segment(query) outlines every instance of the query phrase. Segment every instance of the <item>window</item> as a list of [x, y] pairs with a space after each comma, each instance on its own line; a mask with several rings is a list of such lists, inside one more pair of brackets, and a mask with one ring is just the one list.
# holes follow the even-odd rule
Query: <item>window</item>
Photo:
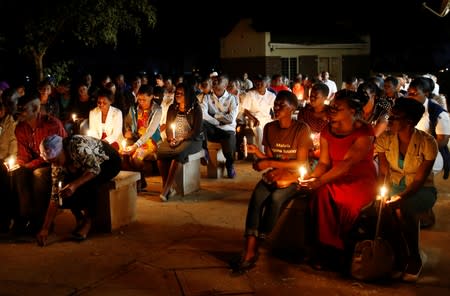
[[286, 58], [281, 58], [281, 74], [286, 77], [287, 77], [291, 80], [294, 76], [295, 77], [298, 71], [298, 61], [297, 57], [288, 57]]

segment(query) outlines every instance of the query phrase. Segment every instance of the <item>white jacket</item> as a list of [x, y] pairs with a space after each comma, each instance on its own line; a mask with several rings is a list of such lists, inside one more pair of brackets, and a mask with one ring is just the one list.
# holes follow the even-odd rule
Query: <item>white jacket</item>
[[90, 135], [96, 138], [101, 139], [103, 131], [107, 136], [104, 140], [111, 144], [111, 143], [118, 142], [118, 144], [123, 137], [122, 133], [123, 123], [123, 119], [121, 110], [110, 105], [106, 119], [104, 124], [102, 124], [102, 115], [101, 111], [99, 107], [92, 109], [89, 114], [89, 125]]

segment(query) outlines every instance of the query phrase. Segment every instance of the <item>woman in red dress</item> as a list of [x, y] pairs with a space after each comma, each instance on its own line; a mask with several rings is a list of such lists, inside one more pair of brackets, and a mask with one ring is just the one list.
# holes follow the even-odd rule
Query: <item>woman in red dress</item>
[[[349, 90], [342, 90], [337, 92], [329, 107], [329, 115], [330, 121], [327, 127], [322, 130], [320, 140], [320, 155], [319, 162], [312, 173], [299, 183], [301, 185], [315, 191], [315, 195], [311, 200], [311, 212], [317, 228], [316, 236], [319, 247], [315, 250], [326, 250], [326, 254], [331, 254], [330, 250], [345, 251], [345, 239], [353, 226], [362, 208], [373, 201], [376, 196], [376, 170], [373, 162], [374, 138], [374, 131], [370, 125], [359, 119], [361, 115], [362, 105], [357, 93]], [[322, 260], [326, 257], [321, 254], [317, 257]]]

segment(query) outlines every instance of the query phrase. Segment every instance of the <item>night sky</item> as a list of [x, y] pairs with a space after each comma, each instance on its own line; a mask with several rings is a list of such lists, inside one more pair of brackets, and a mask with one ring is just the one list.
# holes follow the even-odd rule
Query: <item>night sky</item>
[[[219, 39], [228, 33], [241, 17], [252, 17], [258, 30], [281, 31], [298, 34], [319, 34], [328, 33], [339, 34], [346, 31], [370, 33], [372, 38], [372, 69], [377, 72], [435, 72], [450, 65], [450, 15], [441, 18], [424, 9], [422, 5], [423, 0], [333, 1], [281, 1], [264, 4], [260, 1], [229, 0], [221, 2], [187, 1], [180, 2], [156, 0], [155, 4], [158, 10], [158, 22], [155, 30], [145, 32], [143, 41], [139, 44], [129, 36], [120, 36], [121, 41], [116, 49], [107, 46], [94, 49], [81, 48], [74, 44], [59, 44], [48, 53], [56, 59], [63, 55], [74, 56], [81, 65], [79, 71], [100, 68], [105, 72], [135, 72], [139, 71], [156, 72], [184, 72], [196, 67], [206, 72], [213, 68], [220, 69], [219, 56]], [[6, 52], [0, 52], [0, 59], [10, 58]], [[2, 26], [0, 32], [11, 28]], [[0, 75], [4, 76], [5, 68]]]

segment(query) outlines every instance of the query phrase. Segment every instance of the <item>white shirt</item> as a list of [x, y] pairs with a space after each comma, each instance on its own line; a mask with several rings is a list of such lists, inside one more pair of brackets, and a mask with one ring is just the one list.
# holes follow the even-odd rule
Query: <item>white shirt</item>
[[266, 89], [265, 94], [261, 96], [257, 90], [252, 90], [247, 93], [243, 99], [241, 109], [242, 110], [246, 109], [254, 116], [259, 120], [261, 128], [263, 129], [266, 123], [271, 122], [272, 120], [270, 112], [273, 107], [276, 95]]
[[[201, 105], [203, 115], [203, 119], [221, 129], [227, 131], [231, 131], [235, 132], [236, 126], [236, 120], [238, 113], [239, 102], [237, 98], [229, 93], [225, 90], [224, 94], [219, 98], [213, 94], [209, 94], [204, 96]], [[225, 124], [221, 123], [225, 121], [230, 123]]]
[[[450, 135], [450, 118], [448, 112], [441, 112], [438, 117], [436, 126], [435, 130], [436, 134], [441, 135]], [[425, 111], [420, 121], [416, 126], [417, 129], [424, 131], [430, 134], [433, 134], [430, 130], [430, 122], [428, 110], [428, 97], [424, 103]], [[443, 160], [442, 156], [439, 152], [433, 166], [433, 172], [440, 172], [443, 168]]]

